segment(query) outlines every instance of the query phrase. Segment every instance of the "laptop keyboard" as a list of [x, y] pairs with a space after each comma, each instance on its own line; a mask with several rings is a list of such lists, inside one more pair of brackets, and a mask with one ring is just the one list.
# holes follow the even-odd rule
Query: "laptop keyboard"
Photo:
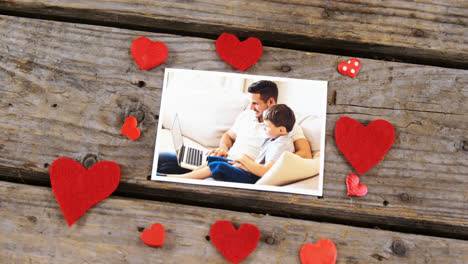
[[181, 155], [182, 159], [182, 162], [184, 162], [191, 165], [198, 166], [202, 165], [203, 161], [202, 159], [203, 157], [203, 152], [200, 150], [189, 147], [182, 146], [181, 152], [182, 151]]

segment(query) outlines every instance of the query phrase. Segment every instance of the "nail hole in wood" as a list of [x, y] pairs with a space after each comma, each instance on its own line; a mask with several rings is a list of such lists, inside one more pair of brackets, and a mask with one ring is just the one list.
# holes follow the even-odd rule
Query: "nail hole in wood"
[[129, 112], [128, 116], [134, 116], [138, 123], [140, 123], [144, 120], [145, 116], [145, 112], [141, 110], [133, 110]]
[[466, 152], [468, 152], [468, 140], [463, 140], [462, 143], [462, 150]]
[[386, 206], [390, 203], [386, 200], [384, 200], [383, 203], [384, 206]]
[[147, 178], [147, 180], [151, 180], [151, 175], [148, 175]]
[[48, 168], [50, 165], [47, 163], [45, 163], [44, 166], [44, 168]]
[[321, 196], [317, 196], [318, 199], [323, 199], [325, 197]]
[[137, 227], [137, 229], [139, 232], [143, 232], [145, 228], [143, 227]]
[[97, 163], [97, 156], [93, 154], [87, 154], [83, 160], [82, 164], [85, 168], [89, 169], [91, 167], [95, 164]]
[[56, 104], [52, 104], [54, 105], [51, 105], [51, 107], [55, 108], [59, 105]]
[[137, 86], [141, 88], [145, 86], [147, 84], [143, 81], [138, 81]]
[[414, 36], [419, 37], [424, 37], [424, 33], [425, 34], [423, 30], [419, 29], [417, 29], [413, 32]]
[[275, 243], [275, 239], [273, 237], [269, 236], [270, 237], [267, 237], [265, 241], [266, 241], [267, 244], [272, 245]]
[[409, 201], [411, 197], [410, 196], [408, 193], [401, 193], [399, 196], [401, 200], [407, 202], [405, 201]]
[[406, 247], [403, 241], [400, 240], [396, 240], [392, 242], [391, 249], [394, 254], [398, 256], [402, 257], [406, 255]]
[[7, 105], [10, 107], [14, 106], [10, 103]]
[[30, 222], [35, 223], [37, 222], [37, 217], [33, 216], [28, 216], [27, 218]]
[[210, 241], [210, 236], [206, 235], [208, 236], [205, 236], [205, 239], [208, 241]]

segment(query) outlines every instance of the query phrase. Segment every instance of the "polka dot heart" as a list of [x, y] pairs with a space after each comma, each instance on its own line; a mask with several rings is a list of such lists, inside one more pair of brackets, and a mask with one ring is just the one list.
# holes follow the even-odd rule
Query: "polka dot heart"
[[341, 62], [338, 66], [338, 70], [341, 74], [346, 75], [353, 78], [356, 76], [361, 66], [361, 64], [359, 60], [355, 58], [352, 59], [347, 61], [345, 61]]

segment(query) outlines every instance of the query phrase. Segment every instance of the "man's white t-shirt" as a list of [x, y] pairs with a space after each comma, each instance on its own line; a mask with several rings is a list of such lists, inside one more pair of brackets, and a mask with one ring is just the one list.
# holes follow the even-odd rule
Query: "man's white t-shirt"
[[[228, 152], [228, 158], [233, 159], [239, 159], [244, 154], [255, 160], [259, 154], [261, 145], [267, 137], [266, 133], [264, 130], [264, 123], [260, 123], [256, 117], [254, 111], [248, 109], [241, 113], [237, 118], [231, 130], [236, 134], [236, 139], [233, 145]], [[295, 124], [292, 130], [289, 134], [294, 142], [298, 139], [305, 138], [301, 127]]]

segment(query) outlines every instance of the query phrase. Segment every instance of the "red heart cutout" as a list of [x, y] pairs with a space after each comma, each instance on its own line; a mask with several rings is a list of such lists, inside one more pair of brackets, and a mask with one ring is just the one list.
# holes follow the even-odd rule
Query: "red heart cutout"
[[59, 158], [53, 162], [50, 168], [50, 178], [53, 192], [68, 224], [70, 226], [77, 220], [90, 208], [102, 200], [106, 198], [116, 189], [119, 184], [120, 176], [120, 168], [117, 163], [109, 161], [100, 161], [87, 170], [80, 163], [68, 158]]
[[263, 52], [261, 40], [251, 37], [241, 43], [236, 36], [227, 33], [223, 33], [216, 41], [216, 48], [217, 52], [222, 59], [232, 66], [239, 70], [243, 71], [257, 62], [260, 58]]
[[303, 246], [300, 251], [300, 257], [302, 264], [332, 264], [336, 263], [337, 254], [337, 250], [335, 245], [332, 240], [326, 239], [320, 239], [316, 244], [312, 243], [308, 243]]
[[357, 74], [360, 69], [361, 65], [361, 63], [358, 59], [354, 58], [353, 59], [346, 61], [341, 62], [338, 66], [338, 71], [343, 74], [351, 77], [354, 78]]
[[236, 230], [232, 223], [228, 221], [218, 221], [211, 227], [210, 234], [210, 239], [215, 246], [226, 259], [233, 263], [237, 263], [241, 261], [254, 251], [260, 238], [260, 231], [256, 226], [246, 223], [242, 224], [238, 230]]
[[135, 140], [139, 138], [141, 133], [139, 129], [137, 127], [137, 121], [135, 117], [131, 116], [129, 116], [125, 121], [123, 126], [121, 130], [121, 133], [133, 140]]
[[140, 37], [133, 41], [131, 48], [131, 52], [134, 59], [137, 64], [142, 70], [146, 70], [154, 67], [162, 63], [167, 59], [168, 55], [168, 50], [165, 44], [161, 42], [152, 42], [148, 38], [144, 37]]
[[360, 123], [353, 119], [345, 116], [338, 120], [335, 127], [335, 139], [338, 147], [351, 164], [359, 174], [363, 174], [377, 164], [383, 157], [390, 148], [394, 141], [395, 137], [395, 131], [393, 126], [386, 120], [376, 120], [372, 122], [366, 127], [362, 126]]
[[159, 247], [163, 245], [165, 237], [165, 231], [163, 226], [159, 223], [156, 223], [152, 225], [150, 229], [144, 231], [141, 236], [142, 241], [148, 246]]
[[346, 181], [348, 192], [348, 196], [364, 196], [366, 195], [368, 191], [367, 186], [361, 183], [359, 183], [359, 178], [356, 174], [352, 173], [347, 176]]

